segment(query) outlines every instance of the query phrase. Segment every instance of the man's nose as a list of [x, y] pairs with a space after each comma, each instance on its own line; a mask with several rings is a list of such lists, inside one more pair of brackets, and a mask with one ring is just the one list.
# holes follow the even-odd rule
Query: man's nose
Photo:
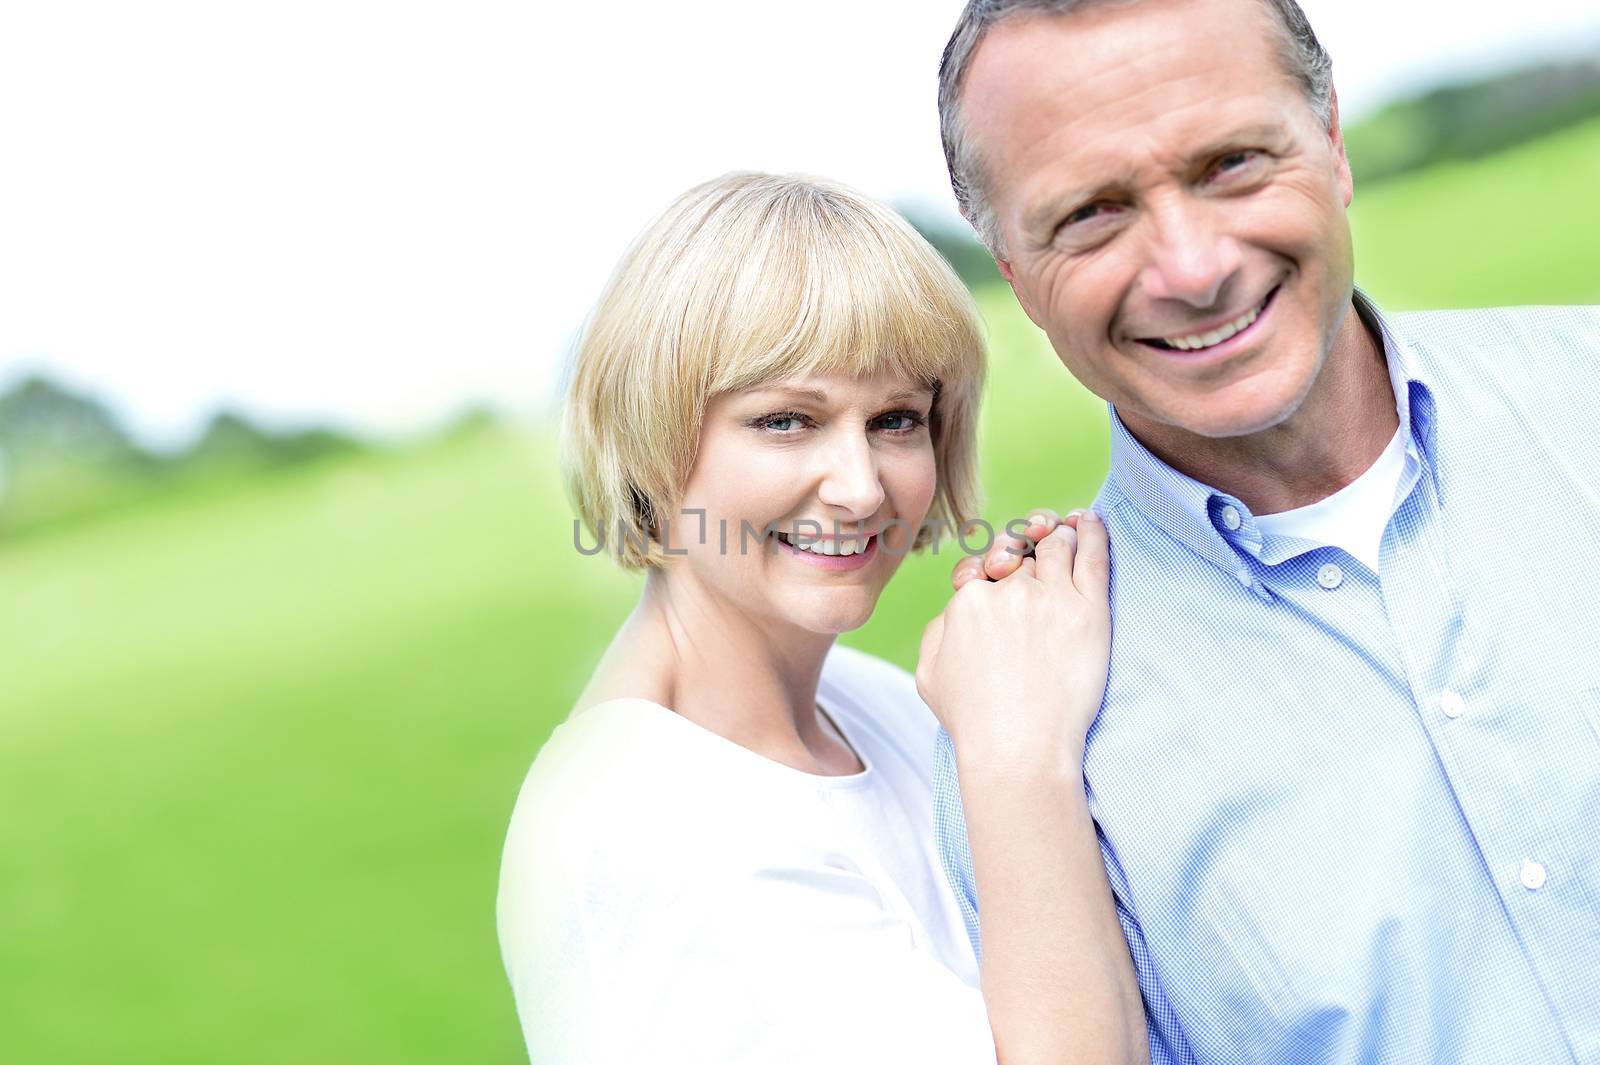
[[1237, 240], [1220, 229], [1221, 209], [1217, 204], [1200, 204], [1186, 198], [1161, 204], [1151, 210], [1147, 261], [1140, 274], [1141, 287], [1149, 298], [1178, 301], [1202, 310], [1214, 307], [1225, 283], [1239, 270], [1243, 254]]
[[840, 520], [858, 521], [865, 520], [877, 511], [885, 497], [876, 455], [867, 436], [861, 433], [848, 433], [831, 442], [823, 456], [823, 468], [818, 494], [820, 501], [827, 506], [850, 512], [839, 516]]

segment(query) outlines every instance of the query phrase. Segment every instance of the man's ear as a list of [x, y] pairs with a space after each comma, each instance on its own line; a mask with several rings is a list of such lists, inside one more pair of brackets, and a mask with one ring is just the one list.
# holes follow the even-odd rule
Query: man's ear
[[[1008, 259], [1003, 258], [992, 249], [988, 249], [996, 264], [999, 273], [1012, 289], [1015, 296], [1029, 318], [1042, 329], [1038, 317], [1022, 292], [1018, 289], [1011, 264]], [[980, 232], [965, 208], [961, 208], [960, 213], [976, 235]], [[988, 244], [980, 239], [980, 243]]]
[[1353, 200], [1353, 180], [1340, 122], [1336, 89], [1330, 88], [1330, 114], [1328, 132], [1331, 146], [1334, 152], [1337, 171], [1336, 176], [1339, 184], [1344, 204], [1348, 208]]
[[1026, 295], [1018, 286], [1016, 281], [1011, 263], [997, 255], [993, 258], [1002, 277], [1010, 286], [1019, 304], [1033, 323], [1040, 328], [1044, 327]]

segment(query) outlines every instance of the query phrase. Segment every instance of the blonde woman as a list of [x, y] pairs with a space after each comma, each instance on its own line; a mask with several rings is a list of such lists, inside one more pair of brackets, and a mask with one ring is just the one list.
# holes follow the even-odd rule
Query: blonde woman
[[[514, 809], [502, 868], [497, 919], [504, 958], [533, 1063], [947, 1063], [1144, 1060], [1144, 1016], [1082, 793], [1081, 744], [1104, 689], [1108, 637], [1105, 531], [1094, 519], [1038, 529], [1037, 554], [1001, 582], [968, 581], [926, 631], [917, 677], [834, 641], [865, 622], [903, 556], [975, 515], [974, 424], [984, 365], [979, 325], [969, 295], [939, 256], [892, 211], [834, 183], [737, 173], [689, 190], [645, 233], [614, 273], [580, 343], [566, 408], [563, 461], [578, 513], [624, 567], [645, 571], [643, 591], [568, 718], [539, 753]], [[984, 890], [982, 973], [933, 844], [930, 777], [937, 721], [955, 738], [976, 875]]]

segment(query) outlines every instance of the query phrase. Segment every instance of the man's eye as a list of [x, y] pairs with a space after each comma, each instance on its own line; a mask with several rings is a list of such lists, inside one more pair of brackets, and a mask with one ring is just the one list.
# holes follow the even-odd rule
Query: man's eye
[[1213, 168], [1213, 174], [1225, 174], [1235, 172], [1244, 168], [1256, 160], [1259, 153], [1248, 150], [1237, 151], [1219, 158]]
[[1102, 206], [1098, 204], [1090, 204], [1079, 208], [1067, 215], [1063, 221], [1063, 225], [1074, 225], [1089, 221], [1102, 213]]

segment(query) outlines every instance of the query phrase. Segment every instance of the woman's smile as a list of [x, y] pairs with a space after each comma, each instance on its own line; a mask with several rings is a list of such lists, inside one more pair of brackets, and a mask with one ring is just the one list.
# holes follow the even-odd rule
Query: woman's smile
[[811, 538], [800, 534], [792, 538], [774, 532], [770, 538], [775, 542], [781, 555], [826, 571], [843, 572], [860, 570], [871, 564], [878, 557], [878, 535], [868, 537], [863, 548], [859, 538], [845, 537], [836, 540]]

